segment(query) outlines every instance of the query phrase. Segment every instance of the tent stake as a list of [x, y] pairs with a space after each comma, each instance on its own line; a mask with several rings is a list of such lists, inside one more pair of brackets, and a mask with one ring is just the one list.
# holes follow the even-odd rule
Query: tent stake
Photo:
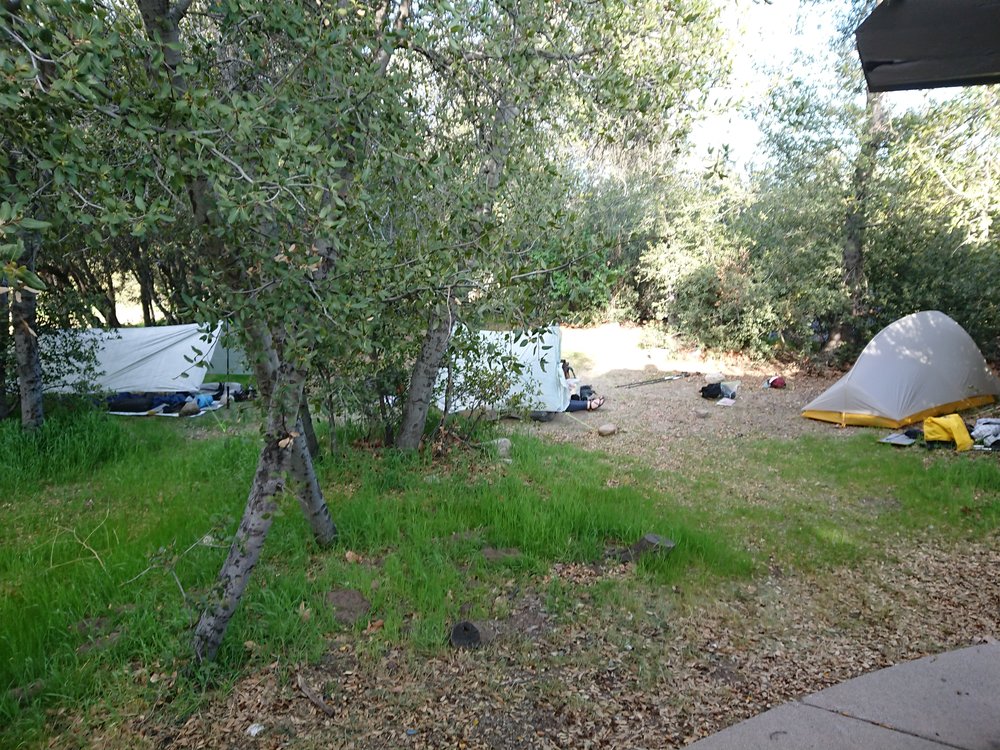
[[621, 388], [630, 388], [664, 382], [668, 382], [674, 380], [688, 377], [690, 373], [684, 372], [682, 373], [636, 382], [620, 385], [616, 387]]

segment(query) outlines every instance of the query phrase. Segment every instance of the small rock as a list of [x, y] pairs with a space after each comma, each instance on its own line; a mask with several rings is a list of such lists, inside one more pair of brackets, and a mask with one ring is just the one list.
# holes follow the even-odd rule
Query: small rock
[[610, 436], [616, 434], [617, 430], [617, 426], [612, 423], [607, 423], [598, 427], [598, 434], [602, 436]]
[[251, 737], [256, 737], [260, 735], [265, 729], [264, 725], [259, 723], [250, 724], [244, 732]]
[[516, 548], [499, 548], [485, 547], [482, 552], [483, 557], [490, 562], [498, 562], [510, 559], [515, 559], [521, 556], [520, 550]]
[[555, 418], [556, 414], [555, 412], [543, 411], [532, 411], [529, 416], [531, 420], [541, 422], [550, 422]]
[[710, 412], [708, 410], [699, 408], [695, 410], [695, 415], [700, 418], [706, 419], [710, 416]]
[[26, 705], [43, 691], [44, 687], [44, 682], [40, 680], [36, 680], [27, 686], [11, 688], [8, 692], [8, 695], [12, 701], [20, 705]]
[[450, 643], [454, 648], [463, 649], [467, 649], [476, 648], [484, 643], [481, 631], [475, 623], [468, 621], [463, 621], [458, 623], [452, 628], [449, 639]]
[[331, 591], [326, 595], [326, 601], [333, 609], [334, 617], [340, 622], [347, 625], [353, 625], [370, 611], [370, 602], [357, 590], [344, 588]]
[[487, 442], [486, 445], [491, 446], [496, 450], [497, 454], [500, 458], [509, 458], [512, 448], [512, 441], [506, 437]]
[[634, 560], [642, 555], [651, 554], [660, 555], [664, 556], [672, 552], [676, 545], [672, 540], [654, 533], [647, 533], [630, 548]]
[[705, 383], [710, 384], [721, 383], [725, 378], [724, 374], [717, 372], [712, 373], [705, 374]]
[[654, 533], [647, 533], [630, 547], [616, 550], [609, 555], [623, 562], [632, 562], [645, 555], [665, 556], [672, 552], [676, 545], [672, 540]]

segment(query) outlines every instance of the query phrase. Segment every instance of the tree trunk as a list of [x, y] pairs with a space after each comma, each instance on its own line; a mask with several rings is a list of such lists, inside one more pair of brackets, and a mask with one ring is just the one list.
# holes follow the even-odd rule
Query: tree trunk
[[112, 271], [106, 271], [102, 292], [104, 296], [102, 314], [106, 322], [106, 328], [118, 328], [122, 326], [117, 316], [116, 299], [116, 293]]
[[291, 457], [290, 473], [297, 485], [297, 498], [315, 539], [321, 547], [328, 547], [336, 541], [337, 529], [332, 519], [316, 474], [302, 419], [296, 425], [296, 430], [299, 434], [295, 437]]
[[[411, 373], [410, 387], [399, 433], [396, 439], [396, 447], [403, 450], [416, 450], [422, 437], [437, 375], [449, 343], [454, 320], [456, 291], [449, 289], [446, 307], [428, 329], [420, 353]], [[493, 212], [493, 202], [500, 185], [509, 154], [509, 130], [519, 114], [519, 108], [504, 97], [499, 97], [492, 123], [481, 135], [487, 151], [480, 169], [484, 200], [478, 208], [478, 217], [473, 223], [473, 235], [482, 235], [483, 225]]]
[[[9, 296], [7, 292], [0, 292], [0, 422], [9, 416], [11, 409], [11, 405], [7, 395], [8, 369], [10, 362], [7, 355], [10, 345], [10, 307]], [[0, 277], [0, 285], [4, 278]]]
[[336, 411], [333, 396], [328, 396], [325, 401], [329, 431], [329, 450], [331, 455], [338, 453], [338, 444], [336, 430]]
[[[294, 469], [300, 480], [299, 500], [319, 543], [324, 546], [336, 538], [336, 531], [315, 475], [304, 437], [300, 434], [293, 438], [291, 428], [298, 425], [306, 374], [281, 361], [280, 352], [272, 340], [272, 331], [265, 323], [246, 333], [248, 354], [255, 355], [260, 390], [267, 402], [268, 418], [257, 469], [241, 523], [220, 574], [215, 597], [203, 613], [195, 630], [193, 646], [197, 659], [201, 661], [215, 657], [233, 613], [240, 602], [250, 576], [260, 557], [276, 508], [276, 496], [284, 487], [285, 473], [293, 467], [292, 455], [296, 454]], [[179, 71], [182, 60], [179, 25], [191, 3], [180, 0], [171, 9], [169, 0], [136, 0], [149, 39], [160, 44], [175, 94], [182, 94], [188, 85]], [[196, 176], [187, 185], [195, 223], [210, 226], [215, 220], [213, 188], [207, 178]], [[176, 286], [187, 283], [182, 268], [171, 279]]]
[[11, 319], [14, 336], [16, 364], [19, 385], [22, 427], [31, 430], [41, 427], [44, 422], [42, 372], [39, 350], [35, 331], [37, 299], [34, 293], [23, 289], [14, 293]]
[[258, 465], [242, 520], [220, 575], [212, 601], [203, 612], [195, 630], [194, 647], [196, 658], [201, 661], [214, 659], [218, 651], [231, 618], [239, 604], [250, 576], [259, 559], [277, 508], [275, 498], [284, 486], [284, 472], [288, 451], [280, 447], [276, 438], [268, 438], [261, 451]]
[[289, 467], [294, 441], [289, 439], [297, 417], [303, 384], [302, 377], [286, 368], [279, 374], [274, 395], [269, 406], [266, 430], [257, 468], [242, 519], [222, 569], [211, 601], [203, 612], [195, 630], [194, 651], [199, 662], [214, 659], [231, 618], [239, 604], [250, 576], [259, 559], [277, 508], [276, 497], [284, 488], [286, 471]]
[[246, 341], [244, 341], [246, 353], [251, 361], [257, 381], [257, 388], [261, 398], [266, 403], [270, 402], [279, 368], [278, 354], [275, 341], [270, 330], [262, 322], [248, 323], [244, 328]]
[[319, 456], [320, 446], [316, 434], [306, 394], [304, 391], [300, 409], [300, 417], [302, 424], [302, 429], [301, 433], [305, 438], [309, 452], [313, 458]]
[[851, 300], [851, 316], [853, 325], [845, 327], [860, 330], [858, 325], [865, 313], [865, 300], [867, 293], [867, 284], [864, 266], [865, 233], [868, 216], [868, 204], [877, 153], [884, 140], [885, 128], [885, 115], [882, 94], [867, 92], [866, 115], [864, 130], [861, 137], [861, 146], [855, 166], [852, 182], [852, 194], [845, 218], [842, 252], [842, 278]]
[[151, 327], [155, 325], [154, 299], [155, 291], [152, 273], [147, 261], [139, 257], [135, 274], [139, 285], [140, 293], [140, 302], [142, 310], [143, 320], [144, 326]]
[[436, 314], [437, 318], [428, 329], [419, 354], [411, 372], [410, 386], [399, 432], [396, 438], [396, 447], [402, 450], [418, 450], [422, 438], [438, 372], [449, 344], [453, 322], [453, 300], [449, 297], [448, 304]]
[[[296, 486], [296, 496], [317, 543], [322, 547], [330, 546], [337, 539], [337, 530], [333, 522], [318, 480], [316, 476], [304, 421], [308, 417], [310, 431], [312, 427], [303, 386], [298, 395], [298, 413], [295, 425], [295, 436], [290, 458], [289, 469]], [[258, 386], [262, 399], [271, 404], [282, 395], [278, 390], [278, 376], [281, 370], [279, 363], [280, 359], [275, 340], [268, 328], [260, 323], [248, 328], [247, 353], [253, 357]], [[304, 384], [306, 374], [296, 371], [295, 377]]]

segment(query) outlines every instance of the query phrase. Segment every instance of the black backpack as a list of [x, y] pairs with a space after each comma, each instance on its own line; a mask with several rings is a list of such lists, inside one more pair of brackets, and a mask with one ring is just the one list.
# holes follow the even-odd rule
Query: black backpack
[[721, 385], [718, 383], [713, 383], [705, 386], [700, 389], [700, 393], [703, 398], [710, 399], [719, 399], [723, 396]]

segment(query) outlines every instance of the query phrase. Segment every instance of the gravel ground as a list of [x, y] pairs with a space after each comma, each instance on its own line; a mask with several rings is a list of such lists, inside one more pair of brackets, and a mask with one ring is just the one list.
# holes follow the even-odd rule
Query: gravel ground
[[[715, 601], [649, 586], [634, 577], [632, 566], [556, 565], [533, 592], [510, 587], [495, 592], [509, 616], [491, 624], [497, 637], [477, 651], [417, 654], [378, 642], [378, 632], [337, 636], [321, 665], [275, 664], [245, 679], [198, 714], [177, 725], [157, 705], [89, 738], [89, 745], [200, 748], [677, 748], [791, 699], [899, 661], [992, 639], [1000, 634], [1000, 535], [980, 542], [946, 550], [913, 543], [888, 551], [887, 561], [859, 568], [788, 575], [775, 566], [766, 578], [734, 585]], [[679, 448], [731, 437], [850, 433], [798, 417], [802, 407], [836, 378], [760, 369], [740, 360], [706, 361], [696, 353], [669, 348], [641, 348], [643, 331], [611, 327], [565, 331], [563, 352], [582, 379], [608, 398], [599, 412], [557, 416], [552, 422], [514, 425], [550, 438], [670, 464]], [[715, 371], [742, 382], [735, 406], [721, 407], [698, 397], [702, 374]], [[553, 608], [541, 592], [555, 579], [576, 587], [574, 605]], [[693, 373], [686, 379], [625, 389], [619, 385], [681, 371]], [[785, 390], [761, 389], [761, 382], [774, 373], [788, 378]], [[620, 432], [610, 439], [597, 436], [597, 425], [613, 421]], [[603, 581], [617, 580], [616, 595], [609, 598]], [[69, 734], [53, 744], [77, 746]]]
[[[804, 434], [845, 434], [850, 432], [800, 417], [802, 408], [832, 384], [841, 373], [809, 374], [794, 367], [781, 368], [767, 367], [739, 358], [703, 357], [699, 351], [684, 350], [668, 339], [656, 341], [646, 330], [608, 325], [590, 329], [565, 329], [561, 354], [573, 365], [581, 383], [592, 385], [607, 401], [597, 412], [557, 415], [552, 422], [538, 424], [533, 431], [558, 439], [580, 440], [613, 451], [644, 454], [668, 451], [672, 442], [680, 440], [765, 436], [789, 438]], [[700, 397], [699, 389], [706, 384], [705, 376], [714, 372], [740, 384], [735, 404], [726, 408]], [[615, 424], [624, 440], [600, 441], [592, 430], [607, 421]], [[781, 390], [762, 387], [768, 376], [782, 375], [788, 386]], [[689, 373], [680, 379], [631, 387], [622, 386], [681, 373]], [[650, 340], [662, 346], [649, 346]]]

